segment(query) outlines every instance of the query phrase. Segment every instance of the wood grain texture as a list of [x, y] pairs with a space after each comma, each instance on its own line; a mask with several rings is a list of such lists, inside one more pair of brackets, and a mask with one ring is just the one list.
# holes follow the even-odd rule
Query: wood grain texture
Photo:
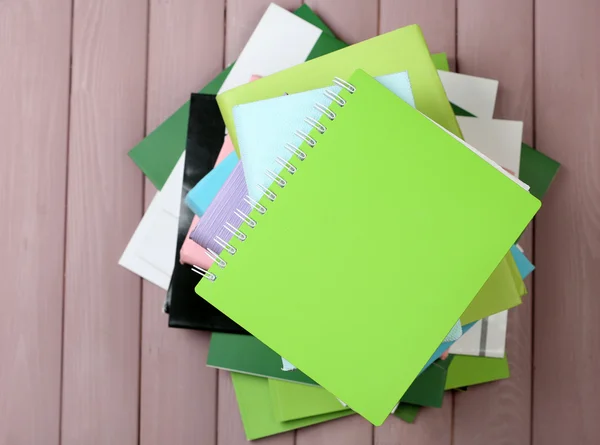
[[412, 0], [408, 1], [386, 0], [380, 0], [380, 33], [388, 32], [400, 27], [412, 24], [417, 24], [421, 27], [431, 53], [442, 52], [447, 53], [451, 67], [454, 66], [456, 24], [455, 19], [456, 0]]
[[321, 445], [332, 444], [355, 445], [369, 445], [373, 443], [373, 426], [360, 416], [356, 415], [337, 419], [301, 429], [296, 431], [296, 445], [312, 445], [316, 444]]
[[[446, 52], [450, 61], [454, 60], [455, 50], [455, 26], [454, 1], [442, 0], [412, 0], [399, 2], [394, 0], [380, 0], [380, 15], [379, 32], [382, 33], [415, 23], [420, 24], [431, 52]], [[420, 445], [451, 445], [451, 439], [450, 430], [444, 431], [452, 424], [452, 394], [448, 394], [445, 398], [442, 408], [434, 410], [424, 410], [420, 412], [415, 424], [409, 425], [396, 418], [389, 418], [381, 427], [374, 429], [374, 442], [378, 445], [384, 445], [412, 443]]]
[[377, 35], [378, 30], [379, 0], [306, 0], [304, 3], [308, 4], [325, 22], [334, 32], [337, 37], [349, 44], [354, 43], [368, 39]]
[[452, 399], [453, 396], [451, 392], [447, 392], [444, 397], [443, 408], [422, 408], [413, 424], [409, 424], [394, 416], [390, 416], [382, 426], [375, 430], [375, 440], [374, 445], [396, 445], [413, 444], [417, 445], [434, 444], [436, 445], [451, 444], [452, 436], [452, 419], [451, 415]]
[[[160, 310], [165, 299], [165, 291], [147, 282], [143, 282], [140, 417], [140, 445], [156, 445], [168, 443], [200, 443], [208, 445], [216, 443], [216, 396], [217, 390], [216, 371], [205, 366], [210, 333], [168, 329], [166, 315]], [[191, 93], [199, 90], [222, 69], [224, 41], [224, 0], [179, 0], [171, 2], [152, 0], [149, 30], [147, 108], [146, 131], [150, 132], [189, 99]], [[157, 190], [146, 180], [145, 189], [145, 203], [149, 204]]]
[[68, 126], [70, 38], [71, 24], [70, 1], [62, 0], [27, 0], [0, 2], [0, 58], [3, 62], [0, 71], [0, 133], [2, 137], [3, 156], [0, 165], [0, 276], [2, 284], [3, 308], [0, 316], [0, 440], [2, 444], [42, 444], [55, 445], [59, 443], [64, 250], [65, 202]]
[[[458, 36], [457, 53], [458, 70], [463, 73], [496, 79], [500, 81], [497, 103], [494, 117], [524, 121], [524, 140], [532, 144], [533, 94], [533, 0], [497, 0], [482, 2], [475, 0], [458, 0], [457, 31]], [[454, 423], [454, 442], [462, 445], [477, 444], [525, 444], [530, 442], [531, 393], [532, 293], [531, 279], [526, 284], [530, 292], [523, 300], [523, 304], [510, 311], [506, 346], [512, 378], [504, 381], [473, 387], [465, 392], [455, 394]], [[532, 258], [532, 227], [519, 242], [528, 255]]]
[[118, 443], [124, 445], [138, 444], [140, 316], [140, 279], [119, 266], [116, 262], [140, 218], [142, 207], [142, 182], [140, 172], [126, 156], [127, 151], [142, 137], [144, 131], [147, 25], [147, 2], [143, 0], [123, 2], [116, 0], [75, 0], [74, 7], [72, 78], [66, 255], [63, 388], [62, 445]]
[[600, 119], [600, 59], [598, 51], [600, 6], [598, 2], [583, 0], [571, 1], [556, 0], [536, 3], [536, 38], [535, 65], [536, 131], [538, 148], [562, 163], [562, 168], [536, 222], [535, 245], [536, 271], [535, 280], [536, 294], [534, 327], [534, 397], [533, 444], [538, 445], [553, 443], [570, 443], [593, 444], [600, 442], [600, 387], [598, 383], [600, 364], [597, 353], [600, 348], [600, 326], [597, 321], [600, 310], [600, 203], [600, 159], [598, 123]]
[[[226, 32], [225, 63], [228, 65], [236, 60], [269, 5], [273, 1], [269, 0], [227, 0], [226, 7]], [[280, 0], [273, 3], [291, 11], [302, 5], [302, 0]]]

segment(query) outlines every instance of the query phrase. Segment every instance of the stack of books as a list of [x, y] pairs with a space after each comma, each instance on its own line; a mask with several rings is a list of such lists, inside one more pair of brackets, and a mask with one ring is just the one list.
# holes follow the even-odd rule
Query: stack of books
[[305, 5], [293, 13], [271, 3], [236, 62], [230, 66], [132, 150], [129, 155], [159, 190], [120, 259], [120, 264], [166, 290], [165, 309], [170, 327], [213, 332], [206, 365], [230, 371], [248, 439], [255, 439], [354, 414], [380, 426], [390, 414], [413, 423], [421, 407], [441, 407], [444, 392], [508, 378], [510, 351], [506, 351], [507, 311], [519, 305], [527, 292], [523, 280], [535, 269], [517, 242], [539, 208], [560, 164], [522, 142], [523, 122], [493, 118], [498, 81], [450, 72], [445, 54], [431, 54], [418, 25], [408, 26], [350, 46], [335, 38], [330, 29]]

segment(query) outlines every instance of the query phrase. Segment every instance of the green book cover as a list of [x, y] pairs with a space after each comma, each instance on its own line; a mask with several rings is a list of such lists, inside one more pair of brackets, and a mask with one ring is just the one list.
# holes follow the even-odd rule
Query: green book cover
[[417, 417], [420, 407], [415, 405], [401, 403], [398, 407], [394, 414], [395, 416], [400, 418], [408, 423], [413, 423]]
[[[283, 371], [281, 357], [253, 336], [222, 333], [213, 333], [211, 338], [207, 361], [208, 366], [232, 371], [309, 385], [317, 385], [314, 381], [299, 370], [289, 371]], [[431, 365], [417, 377], [402, 398], [401, 402], [410, 403], [416, 405], [437, 407], [441, 406], [445, 382], [445, 370], [447, 366], [443, 364], [444, 373], [440, 374], [440, 367]], [[444, 363], [439, 360], [435, 363]], [[340, 369], [340, 373], [344, 370]]]
[[[259, 202], [268, 208], [268, 217], [253, 210], [249, 217], [258, 222], [243, 243], [236, 236], [230, 241], [237, 253], [225, 256], [226, 267], [212, 266], [210, 270], [217, 280], [201, 280], [195, 292], [322, 385], [372, 423], [379, 426], [415, 380], [429, 358], [541, 206], [540, 202], [500, 169], [490, 165], [451, 134], [392, 93], [362, 70], [357, 70], [347, 79], [353, 89], [342, 89], [334, 120], [324, 116], [318, 121], [328, 129], [322, 134], [316, 130], [309, 132], [319, 149], [302, 142], [300, 148], [308, 155], [294, 176], [284, 169], [280, 175], [287, 185], [282, 191], [272, 186], [279, 199], [272, 203], [266, 196]], [[356, 155], [369, 145], [394, 147], [385, 153], [396, 174], [381, 174], [380, 159], [361, 158], [360, 166], [356, 162]], [[372, 231], [389, 215], [397, 215], [393, 236], [386, 237], [385, 249], [371, 242]], [[361, 275], [369, 279], [346, 280], [351, 260], [356, 245], [367, 246]], [[329, 260], [310, 269], [311, 280], [297, 280], [297, 271], [314, 259], [315, 247], [327, 245]], [[417, 26], [398, 29], [398, 43], [423, 39]], [[369, 211], [354, 212], [348, 222], [347, 209], [355, 202], [365, 202]], [[451, 110], [425, 46], [425, 56], [441, 89], [446, 107]], [[253, 274], [257, 269], [269, 270], [269, 279], [257, 281]], [[333, 365], [339, 363], [351, 368], [353, 373], [338, 373]], [[407, 190], [398, 206], [389, 207], [397, 198], [397, 190]], [[429, 106], [438, 102], [431, 92]], [[247, 89], [267, 77], [241, 87]], [[464, 251], [476, 251], [479, 255], [463, 255]], [[402, 121], [402, 131], [391, 131]], [[319, 218], [304, 218], [313, 211]], [[368, 395], [360, 388], [369, 384]], [[388, 335], [392, 325], [397, 335]], [[414, 93], [419, 90], [411, 77]], [[392, 290], [400, 298], [389, 298]], [[421, 180], [426, 169], [428, 181]], [[238, 88], [218, 96], [224, 97]], [[420, 251], [436, 255], [415, 254]]]
[[286, 421], [299, 419], [324, 414], [343, 411], [351, 411], [346, 407], [333, 395], [320, 387], [274, 379], [268, 379], [269, 389], [275, 417], [280, 421]]
[[508, 361], [506, 357], [502, 358], [494, 358], [471, 356], [455, 355], [448, 370], [446, 383], [445, 387], [447, 390], [460, 388], [505, 379], [510, 376]]
[[233, 120], [233, 108], [237, 105], [299, 92], [325, 87], [337, 76], [346, 80], [358, 68], [366, 70], [371, 75], [376, 76], [404, 71], [408, 71], [417, 109], [457, 136], [461, 136], [460, 131], [420, 28], [416, 25], [410, 25], [359, 43], [299, 65], [287, 69], [250, 83], [245, 84], [218, 95], [217, 99], [227, 128], [234, 146], [238, 151], [236, 131]]
[[269, 390], [268, 379], [250, 375], [235, 373], [231, 373], [234, 388], [243, 425], [248, 440], [253, 440], [304, 427], [324, 422], [354, 414], [349, 410], [336, 412], [283, 422], [277, 420], [274, 413]]

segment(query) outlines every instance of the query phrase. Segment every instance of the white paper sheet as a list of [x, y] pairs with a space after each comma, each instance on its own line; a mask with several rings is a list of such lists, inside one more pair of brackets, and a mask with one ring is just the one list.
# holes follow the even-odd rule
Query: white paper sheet
[[439, 76], [446, 91], [449, 101], [480, 118], [492, 118], [494, 111], [496, 98], [499, 82], [496, 80], [443, 71], [438, 71]]

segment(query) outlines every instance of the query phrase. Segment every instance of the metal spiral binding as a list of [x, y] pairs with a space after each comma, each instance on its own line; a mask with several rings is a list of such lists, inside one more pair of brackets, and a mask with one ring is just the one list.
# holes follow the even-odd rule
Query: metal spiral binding
[[215, 262], [216, 262], [219, 267], [223, 268], [227, 265], [226, 261], [221, 258], [218, 254], [211, 249], [210, 248], [206, 248], [206, 254]]
[[[267, 169], [264, 174], [282, 189], [287, 185], [287, 181], [274, 171]], [[332, 90], [328, 89], [323, 92], [325, 96], [340, 107], [344, 107], [347, 101]], [[306, 160], [307, 154], [298, 147], [290, 143], [285, 143], [284, 148], [291, 152], [299, 161]], [[219, 236], [215, 236], [214, 241], [230, 255], [234, 255], [238, 252], [236, 248]], [[312, 117], [308, 117], [303, 120], [320, 134], [327, 132], [327, 127]], [[247, 203], [261, 215], [266, 214], [267, 208], [249, 196], [245, 196], [243, 200]], [[247, 235], [227, 221], [223, 227], [241, 241], [246, 241]], [[338, 115], [327, 106], [317, 103], [313, 106], [332, 122]], [[301, 139], [311, 148], [316, 147], [317, 141], [304, 131], [298, 130], [294, 134]], [[257, 222], [239, 209], [235, 209], [234, 214], [251, 228], [256, 227]], [[335, 77], [333, 83], [351, 94], [356, 93], [356, 88], [345, 80]], [[227, 262], [211, 249], [207, 247], [206, 254], [221, 268], [226, 267]], [[292, 175], [297, 172], [297, 167], [281, 157], [277, 157], [275, 161]], [[206, 270], [193, 265], [193, 271], [214, 282], [218, 276]], [[275, 201], [277, 195], [267, 187], [261, 184], [256, 185], [270, 201]]]
[[315, 110], [316, 109], [324, 115], [331, 121], [335, 119], [337, 115], [327, 107], [317, 102], [314, 106]]
[[252, 228], [256, 227], [256, 221], [252, 219], [247, 215], [245, 213], [238, 209], [237, 208], [234, 212], [235, 216], [239, 217], [242, 221]]
[[320, 134], [324, 134], [326, 130], [326, 127], [315, 119], [311, 117], [308, 117], [303, 120], [317, 130]]
[[297, 168], [290, 163], [284, 159], [280, 157], [276, 157], [276, 162], [284, 168], [291, 174], [293, 175], [297, 170]]
[[230, 244], [219, 236], [216, 236], [214, 239], [217, 244], [218, 244], [225, 250], [230, 254], [233, 255], [237, 252], [237, 249]]
[[267, 169], [265, 172], [266, 176], [274, 182], [280, 187], [283, 188], [288, 183], [282, 177], [275, 173], [271, 170]]
[[306, 158], [306, 153], [301, 150], [297, 147], [289, 143], [285, 143], [284, 148], [285, 148], [298, 158], [298, 159], [302, 161]]
[[266, 212], [266, 207], [265, 207], [255, 200], [248, 195], [244, 197], [244, 201], [250, 205], [250, 206], [256, 210], [263, 216]]
[[204, 269], [194, 265], [192, 267], [192, 271], [198, 274], [202, 277], [207, 279], [211, 281], [215, 281], [216, 279], [216, 275]]

